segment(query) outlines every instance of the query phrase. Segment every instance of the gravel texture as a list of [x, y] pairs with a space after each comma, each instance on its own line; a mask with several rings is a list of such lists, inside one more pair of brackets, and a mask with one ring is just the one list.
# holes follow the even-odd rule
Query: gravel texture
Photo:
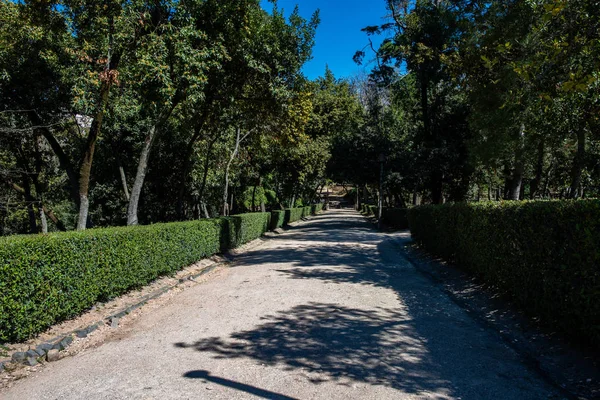
[[497, 334], [473, 318], [436, 284], [418, 271], [402, 255], [399, 249], [354, 211], [334, 210], [317, 216], [238, 254], [231, 268], [219, 270], [207, 281], [178, 292], [161, 301], [159, 306], [148, 305], [133, 322], [110, 329], [114, 334], [105, 343], [52, 363], [0, 393], [2, 399], [289, 399], [556, 399], [565, 397], [533, 369]]

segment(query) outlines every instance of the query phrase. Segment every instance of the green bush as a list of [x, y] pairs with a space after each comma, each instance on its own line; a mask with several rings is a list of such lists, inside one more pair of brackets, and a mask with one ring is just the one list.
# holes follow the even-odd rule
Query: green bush
[[378, 207], [373, 205], [371, 205], [363, 204], [361, 207], [361, 212], [366, 215], [378, 215]]
[[318, 203], [311, 206], [311, 214], [314, 215], [318, 214], [318, 213], [322, 212], [323, 208], [323, 203]]
[[315, 215], [316, 213], [321, 212], [323, 208], [323, 204], [319, 203], [311, 206], [300, 207], [291, 209], [281, 210], [272, 211], [271, 216], [271, 222], [270, 226], [272, 230], [282, 227], [290, 223], [295, 222], [301, 219], [311, 215]]
[[382, 213], [382, 222], [387, 226], [392, 228], [401, 229], [408, 229], [409, 225], [408, 224], [407, 209], [397, 208], [383, 208]]
[[409, 225], [414, 239], [427, 250], [472, 272], [509, 294], [519, 306], [551, 323], [558, 329], [600, 346], [600, 200], [582, 200], [576, 201], [497, 202], [470, 204], [449, 204], [438, 206], [422, 206], [408, 210]]
[[240, 246], [258, 238], [268, 231], [270, 226], [271, 213], [266, 212], [264, 213], [252, 213], [242, 214], [221, 218], [224, 229], [221, 237], [225, 239], [221, 244], [222, 250], [232, 249]]
[[131, 289], [142, 286], [165, 274], [173, 273], [201, 259], [241, 245], [259, 237], [268, 230], [271, 213], [252, 213], [217, 219], [145, 226], [96, 229], [80, 232], [59, 233], [42, 236], [17, 236], [0, 239], [0, 342], [25, 340], [55, 323], [76, 316], [96, 303], [122, 294]]
[[310, 206], [306, 206], [302, 207], [302, 218], [308, 217], [308, 216], [312, 215], [312, 207]]
[[161, 275], [174, 272], [201, 259], [219, 252], [222, 226], [219, 220], [200, 221], [132, 227], [97, 229], [80, 232], [57, 233], [44, 236], [28, 236], [10, 237], [0, 240], [0, 342], [25, 340], [57, 322], [76, 316], [97, 302], [118, 296], [128, 290], [148, 283]]
[[303, 217], [303, 213], [304, 209], [302, 208], [293, 208], [285, 210], [284, 225], [295, 222], [299, 220]]
[[283, 227], [285, 223], [285, 219], [286, 213], [284, 210], [273, 210], [271, 214], [271, 227], [270, 225], [271, 230], [274, 230]]

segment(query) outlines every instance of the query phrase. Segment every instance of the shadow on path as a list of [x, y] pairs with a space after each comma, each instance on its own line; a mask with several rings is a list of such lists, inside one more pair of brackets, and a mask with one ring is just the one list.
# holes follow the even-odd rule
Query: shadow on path
[[281, 244], [270, 248], [258, 249], [242, 256], [236, 264], [242, 266], [273, 265], [279, 273], [291, 279], [311, 279], [340, 284], [366, 285], [393, 290], [398, 299], [398, 308], [358, 309], [320, 302], [312, 302], [262, 317], [264, 323], [250, 330], [233, 333], [229, 338], [205, 338], [192, 343], [177, 343], [176, 346], [214, 354], [216, 358], [251, 358], [269, 365], [279, 365], [288, 370], [300, 370], [315, 375], [311, 383], [318, 384], [330, 379], [346, 385], [353, 381], [390, 387], [409, 394], [422, 395], [428, 394], [428, 398], [517, 399], [549, 398], [553, 393], [536, 375], [523, 366], [520, 359], [498, 337], [484, 329], [445, 296], [441, 290], [417, 272], [399, 253], [392, 240], [372, 229], [371, 225], [356, 213], [338, 211], [324, 214], [275, 238]]
[[200, 379], [204, 381], [213, 383], [240, 391], [246, 392], [261, 398], [277, 400], [297, 400], [297, 399], [277, 393], [252, 386], [220, 377], [210, 375], [210, 372], [205, 370], [188, 371], [184, 376], [185, 378], [196, 379]]
[[284, 365], [286, 370], [301, 370], [316, 375], [309, 380], [316, 385], [322, 383], [324, 378], [337, 380], [342, 384], [347, 384], [351, 381], [365, 382], [370, 384], [392, 386], [408, 393], [435, 392], [447, 392], [448, 382], [439, 379], [438, 371], [422, 362], [428, 355], [422, 342], [417, 339], [409, 317], [393, 310], [381, 309], [370, 311], [345, 307], [336, 304], [310, 303], [294, 307], [287, 311], [263, 317], [267, 322], [251, 330], [234, 333], [226, 340], [216, 337], [204, 339], [191, 344], [177, 343], [177, 347], [192, 348], [198, 351], [214, 353], [216, 358], [252, 358], [268, 365]]

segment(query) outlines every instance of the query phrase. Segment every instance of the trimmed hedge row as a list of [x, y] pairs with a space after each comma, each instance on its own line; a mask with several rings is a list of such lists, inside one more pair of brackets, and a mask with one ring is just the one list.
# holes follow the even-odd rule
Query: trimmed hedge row
[[286, 213], [285, 210], [276, 210], [271, 212], [271, 230], [276, 230], [274, 229], [282, 228], [285, 224], [285, 217]]
[[76, 316], [97, 302], [118, 296], [128, 290], [148, 283], [161, 275], [174, 272], [203, 258], [219, 252], [223, 227], [221, 219], [124, 228], [95, 229], [83, 232], [56, 233], [44, 236], [30, 236], [10, 237], [0, 241], [0, 342], [24, 340], [57, 322]]
[[323, 209], [324, 204], [322, 203], [318, 203], [311, 206], [311, 213], [314, 215], [321, 212]]
[[467, 204], [449, 204], [437, 206], [421, 206], [408, 210], [408, 218], [413, 238], [427, 250], [472, 272], [509, 294], [515, 302], [526, 310], [554, 324], [557, 329], [588, 341], [600, 348], [600, 200], [566, 201], [502, 202]]
[[[251, 213], [216, 219], [132, 227], [121, 227], [33, 236], [15, 236], [0, 239], [0, 342], [23, 341], [56, 323], [78, 315], [98, 302], [119, 296], [129, 290], [147, 284], [162, 275], [173, 273], [201, 259], [244, 244], [261, 236], [272, 226], [272, 213]], [[307, 212], [300, 208], [300, 215]]]
[[260, 237], [266, 232], [270, 230], [271, 212], [265, 212], [263, 213], [251, 213], [243, 214], [222, 218], [224, 229], [222, 236], [224, 240], [221, 244], [221, 250], [224, 251], [238, 247]]
[[315, 215], [323, 210], [323, 203], [319, 203], [311, 206], [309, 206], [289, 209], [272, 211], [271, 216], [271, 222], [270, 226], [272, 231], [278, 228], [281, 228], [290, 223], [295, 222], [307, 216], [311, 215]]

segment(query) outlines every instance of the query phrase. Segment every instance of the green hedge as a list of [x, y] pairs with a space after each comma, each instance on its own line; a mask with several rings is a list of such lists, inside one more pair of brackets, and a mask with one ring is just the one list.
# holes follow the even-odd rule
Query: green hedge
[[304, 216], [304, 210], [303, 206], [298, 208], [285, 209], [284, 225], [298, 221]]
[[236, 215], [224, 218], [221, 218], [224, 229], [221, 237], [225, 239], [221, 244], [221, 249], [224, 251], [228, 249], [232, 249], [240, 246], [258, 238], [270, 229], [271, 212], [263, 213], [251, 213]]
[[271, 230], [276, 230], [274, 229], [282, 228], [285, 224], [285, 220], [286, 212], [283, 210], [276, 210], [271, 212]]
[[318, 213], [322, 212], [323, 208], [323, 203], [318, 203], [316, 204], [311, 206], [311, 214], [314, 215], [318, 214]]
[[80, 232], [57, 233], [46, 235], [8, 237], [0, 239], [0, 342], [25, 340], [55, 323], [76, 316], [96, 303], [118, 296], [131, 289], [142, 286], [162, 275], [175, 272], [201, 259], [227, 249], [236, 247], [261, 236], [269, 227], [270, 213], [253, 213], [233, 216], [227, 218], [145, 226], [96, 229]]
[[446, 259], [474, 273], [506, 292], [524, 309], [554, 324], [557, 329], [584, 339], [600, 347], [600, 201], [596, 200], [570, 201], [503, 202], [468, 204], [450, 204], [438, 206], [423, 206], [410, 209], [408, 213], [410, 228], [414, 239], [430, 252]]
[[322, 211], [323, 207], [323, 203], [319, 203], [314, 205], [283, 210], [278, 210], [272, 211], [271, 216], [271, 225], [270, 223], [271, 230], [276, 230], [274, 229], [280, 228], [290, 223], [295, 222], [310, 215], [314, 215]]

